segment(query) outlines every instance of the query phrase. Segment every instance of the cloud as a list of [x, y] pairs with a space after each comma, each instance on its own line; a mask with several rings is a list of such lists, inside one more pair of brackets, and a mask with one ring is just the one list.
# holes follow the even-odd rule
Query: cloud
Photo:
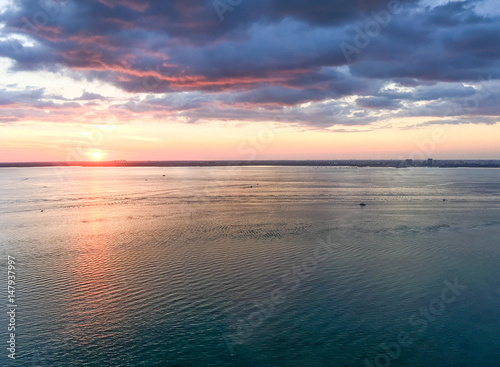
[[363, 98], [359, 98], [355, 101], [359, 106], [372, 109], [395, 109], [401, 107], [401, 103], [398, 100], [385, 97], [367, 97]]
[[39, 99], [44, 94], [44, 88], [38, 89], [27, 89], [23, 91], [15, 91], [3, 89], [0, 89], [0, 106], [5, 106], [22, 103], [30, 103]]
[[93, 93], [85, 91], [84, 91], [82, 95], [79, 97], [74, 99], [74, 100], [85, 101], [104, 100], [107, 98], [97, 93]]
[[[376, 35], [370, 35], [369, 29], [388, 8], [388, 0], [310, 0], [263, 0], [243, 1], [220, 21], [212, 1], [198, 0], [145, 1], [133, 0], [45, 0], [38, 2], [21, 0], [1, 14], [0, 55], [13, 60], [11, 72], [71, 70], [83, 78], [113, 85], [128, 93], [129, 99], [119, 104], [107, 103], [108, 113], [139, 114], [143, 117], [176, 118], [186, 121], [231, 120], [276, 120], [313, 126], [373, 124], [384, 119], [409, 116], [490, 116], [498, 111], [495, 92], [481, 90], [481, 79], [500, 80], [500, 50], [497, 39], [500, 32], [500, 16], [479, 15], [474, 8], [478, 1], [456, 1], [433, 7], [421, 6], [418, 1], [396, 1], [400, 11], [382, 25]], [[86, 101], [92, 106], [101, 106], [110, 100], [95, 92], [85, 91], [80, 97], [61, 103], [33, 92], [14, 94], [5, 92], [0, 98], [0, 106], [30, 100], [30, 108], [77, 109]], [[350, 63], [340, 46], [343, 42], [357, 48]], [[478, 99], [475, 108], [456, 108], [470, 102], [470, 98]]]
[[500, 119], [497, 117], [475, 117], [473, 118], [447, 119], [445, 120], [430, 120], [420, 124], [418, 124], [418, 127], [421, 127], [433, 125], [459, 125], [478, 124], [493, 125], [498, 123]]

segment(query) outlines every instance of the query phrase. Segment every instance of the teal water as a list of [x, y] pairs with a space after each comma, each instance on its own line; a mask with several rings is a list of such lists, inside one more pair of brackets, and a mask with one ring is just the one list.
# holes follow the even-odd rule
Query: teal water
[[7, 304], [7, 255], [16, 257], [16, 361], [8, 360], [7, 306], [0, 313], [0, 365], [25, 366], [398, 366], [500, 366], [500, 170], [490, 169], [374, 169], [295, 167], [194, 168], [6, 168], [0, 170], [0, 267], [4, 284], [0, 288], [0, 305]]

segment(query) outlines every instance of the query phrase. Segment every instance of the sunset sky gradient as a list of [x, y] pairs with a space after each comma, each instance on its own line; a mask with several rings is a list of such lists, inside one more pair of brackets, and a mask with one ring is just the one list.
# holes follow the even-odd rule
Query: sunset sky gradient
[[209, 0], [72, 0], [0, 1], [0, 162], [84, 160], [325, 159], [399, 159], [432, 157], [438, 159], [500, 159], [500, 46], [500, 4], [495, 0], [476, 1], [358, 0]]

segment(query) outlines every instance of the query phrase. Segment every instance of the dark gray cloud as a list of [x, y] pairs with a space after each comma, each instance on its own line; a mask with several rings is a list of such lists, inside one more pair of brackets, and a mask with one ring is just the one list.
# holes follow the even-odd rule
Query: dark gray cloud
[[420, 124], [418, 124], [418, 127], [421, 127], [435, 125], [462, 125], [479, 124], [492, 125], [496, 124], [500, 122], [500, 118], [496, 117], [474, 117], [470, 118], [449, 119], [445, 120], [430, 120]]
[[386, 97], [367, 97], [363, 98], [358, 98], [356, 101], [357, 105], [362, 107], [372, 109], [395, 109], [401, 107], [401, 102], [395, 99], [390, 98]]
[[97, 93], [92, 93], [85, 91], [84, 91], [80, 97], [74, 99], [74, 100], [83, 101], [105, 100], [107, 98]]
[[[500, 80], [500, 48], [497, 40], [500, 33], [500, 17], [479, 15], [475, 10], [476, 1], [457, 1], [434, 7], [424, 7], [411, 0], [286, 0], [244, 0], [226, 12], [221, 23], [212, 0], [171, 0], [167, 1], [111, 0], [21, 0], [0, 15], [4, 38], [0, 43], [0, 55], [14, 61], [12, 71], [41, 70], [57, 71], [63, 67], [91, 80], [105, 81], [131, 93], [130, 101], [119, 107], [131, 111], [177, 113], [193, 121], [204, 119], [279, 119], [285, 110], [295, 113], [281, 119], [314, 125], [365, 123], [378, 120], [370, 114], [378, 109], [389, 115], [455, 116], [463, 114], [490, 115], [497, 113], [496, 92], [483, 93], [471, 86], [486, 78]], [[24, 98], [41, 99], [41, 95], [5, 95], [0, 98], [0, 105]], [[75, 101], [106, 101], [102, 95], [86, 92]], [[468, 98], [478, 98], [477, 106], [471, 109], [452, 107], [466, 105]], [[348, 58], [340, 45], [349, 45], [354, 52]], [[20, 42], [19, 35], [28, 35], [34, 45]], [[143, 100], [134, 99], [135, 93], [146, 93], [152, 95]], [[397, 13], [389, 14], [390, 4], [398, 5]], [[41, 100], [39, 106], [50, 107], [49, 101]], [[306, 102], [313, 102], [308, 108], [298, 108]], [[341, 99], [353, 97], [349, 105]], [[423, 107], [418, 101], [428, 102]]]
[[0, 106], [11, 105], [23, 103], [32, 103], [38, 101], [44, 94], [44, 89], [42, 88], [40, 89], [27, 89], [23, 91], [13, 91], [2, 89], [0, 89]]

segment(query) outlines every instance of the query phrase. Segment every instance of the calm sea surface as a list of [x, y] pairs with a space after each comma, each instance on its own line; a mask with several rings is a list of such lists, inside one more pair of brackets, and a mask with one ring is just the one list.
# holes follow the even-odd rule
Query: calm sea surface
[[[0, 178], [0, 366], [292, 366], [305, 367], [328, 366], [444, 366], [500, 366], [500, 169], [405, 169], [285, 167], [203, 168], [65, 168], [1, 168]], [[7, 359], [7, 255], [16, 258], [16, 361]]]

